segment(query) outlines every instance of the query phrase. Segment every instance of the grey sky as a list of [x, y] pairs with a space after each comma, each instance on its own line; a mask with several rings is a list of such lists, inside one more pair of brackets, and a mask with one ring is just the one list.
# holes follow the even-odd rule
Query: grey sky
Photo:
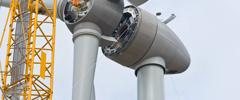
[[[149, 0], [151, 1], [141, 7], [152, 13], [159, 11], [163, 13], [163, 16], [159, 19], [164, 19], [172, 13], [176, 13], [177, 18], [169, 24], [169, 25], [183, 41], [190, 53], [192, 59], [192, 63], [189, 69], [184, 74], [165, 76], [165, 82], [166, 100], [240, 100], [240, 78], [237, 76], [240, 76], [240, 27], [240, 0]], [[97, 100], [137, 100], [137, 87], [136, 78], [133, 71], [127, 68], [121, 66], [109, 60], [99, 52], [96, 74], [95, 84], [96, 88], [96, 94]], [[58, 20], [57, 33], [55, 72], [55, 88], [54, 100], [71, 100], [72, 70], [73, 46], [71, 36], [71, 34], [63, 23]], [[5, 17], [8, 9], [1, 9], [0, 22], [4, 24]], [[1, 61], [4, 62], [4, 53], [5, 49], [3, 46], [0, 53]], [[0, 32], [3, 28], [3, 24], [0, 24]]]

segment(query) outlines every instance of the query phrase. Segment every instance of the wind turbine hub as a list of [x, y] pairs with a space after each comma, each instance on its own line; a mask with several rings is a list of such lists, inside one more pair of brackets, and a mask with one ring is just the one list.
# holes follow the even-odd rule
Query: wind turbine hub
[[83, 4], [82, 2], [80, 6], [75, 6], [70, 2], [71, 1], [67, 2], [64, 12], [63, 19], [65, 23], [70, 24], [74, 24], [78, 22], [85, 16], [86, 16], [91, 9], [93, 0], [87, 0], [89, 1], [84, 1]]

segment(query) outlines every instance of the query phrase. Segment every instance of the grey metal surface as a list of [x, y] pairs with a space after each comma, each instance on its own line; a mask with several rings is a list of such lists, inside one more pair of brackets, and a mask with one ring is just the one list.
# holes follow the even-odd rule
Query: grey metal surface
[[122, 16], [123, 8], [124, 10], [124, 5], [123, 0], [92, 0], [92, 2], [93, 2], [90, 10], [80, 21], [76, 23], [68, 24], [67, 25], [71, 32], [73, 32], [74, 27], [78, 24], [84, 22], [91, 22], [96, 24], [102, 29], [103, 35], [107, 35], [105, 36], [111, 35], [111, 34], [118, 24], [119, 23]]
[[2, 5], [2, 0], [0, 0], [0, 9]]
[[78, 29], [74, 30], [73, 38], [74, 44], [74, 64], [73, 81], [72, 100], [90, 100], [94, 98], [95, 98], [93, 88], [94, 77], [96, 65], [97, 56], [99, 44], [100, 34], [101, 36], [101, 31], [99, 31], [99, 27], [94, 24], [90, 23], [83, 23], [76, 26], [77, 28]]
[[[139, 8], [137, 9], [140, 13], [139, 17], [139, 21], [136, 29], [132, 39], [130, 40], [129, 41], [128, 46], [118, 54], [114, 54], [108, 57], [113, 60], [120, 64], [128, 67], [134, 69], [138, 69], [137, 65], [146, 59], [153, 57], [162, 57], [166, 62], [166, 73], [169, 74], [181, 73], [187, 69], [190, 63], [190, 57], [184, 45], [183, 44], [173, 31], [165, 24], [159, 21], [156, 16], [149, 13]], [[128, 6], [133, 8], [134, 9], [136, 8], [132, 6]]]
[[[62, 19], [60, 20], [64, 20], [62, 18], [64, 17], [62, 17], [64, 9], [62, 8], [65, 8], [66, 4], [68, 1], [69, 0], [57, 0], [57, 18]], [[43, 0], [45, 4], [47, 7], [48, 8], [53, 8], [53, 3], [54, 5], [53, 0]]]
[[157, 21], [158, 21], [155, 16], [151, 16], [151, 14], [146, 12], [147, 13], [142, 13], [139, 9], [138, 11], [139, 15], [139, 19], [137, 23], [137, 26], [134, 32], [136, 32], [131, 36], [133, 37], [132, 40], [129, 40], [127, 46], [128, 47], [124, 49], [126, 50], [122, 50], [120, 54], [115, 54], [109, 57], [111, 58], [117, 62], [121, 62], [119, 63], [126, 66], [131, 66], [133, 65], [141, 59], [146, 52], [147, 52], [151, 45], [153, 40], [154, 40], [157, 28]]
[[159, 56], [163, 58], [166, 62], [166, 69], [165, 69], [167, 74], [171, 74], [184, 72], [189, 67], [190, 63], [190, 56], [188, 53], [188, 52], [185, 47], [180, 40], [172, 30], [167, 26], [161, 22], [159, 22], [158, 26], [158, 30], [159, 30], [150, 49], [149, 50], [142, 59], [141, 61], [150, 57]]
[[155, 60], [155, 58], [151, 59], [149, 59], [146, 61], [145, 62], [141, 68], [139, 68], [137, 72], [138, 84], [138, 100], [164, 100], [164, 68], [161, 66], [164, 66], [164, 61], [160, 59], [158, 63], [162, 63], [162, 65], [155, 64], [156, 62], [151, 60]]
[[[20, 1], [21, 7], [21, 12], [23, 13], [21, 17], [20, 15], [17, 20], [15, 35], [14, 47], [13, 58], [13, 64], [11, 70], [11, 84], [13, 84], [17, 81], [21, 80], [21, 79], [25, 77], [23, 76], [25, 68], [26, 61], [25, 57], [26, 53], [26, 48], [28, 33], [28, 23], [30, 19], [29, 20], [30, 15], [29, 15], [27, 7], [28, 3], [28, 0], [22, 0]], [[20, 100], [20, 98], [16, 95], [21, 94], [21, 93], [23, 90], [21, 82], [20, 84], [18, 84], [10, 90], [11, 98], [13, 100]]]
[[95, 92], [95, 87], [93, 83], [93, 85], [91, 95], [91, 100], [96, 100], [95, 97], [96, 99]]
[[0, 6], [7, 7], [11, 6], [10, 5], [11, 0], [0, 0], [1, 1]]
[[124, 9], [123, 15], [121, 20], [118, 26], [114, 31], [112, 34], [112, 37], [116, 39], [116, 41], [110, 42], [112, 43], [106, 46], [103, 46], [102, 49], [104, 54], [110, 56], [113, 54], [117, 54], [121, 53], [121, 51], [127, 47], [128, 47], [129, 41], [130, 40], [132, 39], [135, 32], [135, 28], [136, 28], [139, 21], [139, 12], [136, 10], [128, 9]]
[[149, 0], [128, 0], [130, 3], [136, 6], [142, 5], [143, 4]]

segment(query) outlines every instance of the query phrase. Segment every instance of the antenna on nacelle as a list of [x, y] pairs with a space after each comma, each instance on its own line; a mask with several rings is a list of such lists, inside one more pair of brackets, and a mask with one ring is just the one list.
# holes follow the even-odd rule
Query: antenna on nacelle
[[161, 16], [163, 14], [161, 12], [157, 12], [156, 15], [157, 16]]
[[170, 18], [169, 16], [165, 21], [162, 22], [166, 24], [167, 24], [176, 18], [176, 15], [175, 14], [171, 14]]
[[[163, 21], [161, 21], [165, 24], [167, 24], [176, 18], [176, 15], [175, 14], [171, 14], [171, 16], [170, 16], [166, 19]], [[162, 13], [161, 12], [157, 12], [156, 15], [157, 17], [162, 15]]]

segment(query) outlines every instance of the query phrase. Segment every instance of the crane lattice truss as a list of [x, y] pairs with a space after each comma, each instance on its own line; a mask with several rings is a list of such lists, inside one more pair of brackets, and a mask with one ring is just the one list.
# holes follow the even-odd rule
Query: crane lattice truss
[[[54, 4], [53, 8], [47, 8], [43, 0], [27, 0], [27, 10], [23, 11], [21, 5], [21, 0], [11, 0], [11, 6], [9, 10], [8, 21], [7, 19], [6, 25], [9, 29], [9, 31], [3, 33], [8, 33], [8, 38], [7, 51], [5, 65], [1, 71], [2, 79], [2, 92], [3, 90], [2, 100], [48, 100], [52, 100], [53, 92], [54, 65], [55, 40], [56, 26], [56, 4], [57, 4], [56, 0], [52, 0]], [[39, 14], [44, 12], [44, 15], [39, 15]], [[20, 29], [21, 34], [17, 34]], [[19, 29], [18, 25], [23, 27]]]

